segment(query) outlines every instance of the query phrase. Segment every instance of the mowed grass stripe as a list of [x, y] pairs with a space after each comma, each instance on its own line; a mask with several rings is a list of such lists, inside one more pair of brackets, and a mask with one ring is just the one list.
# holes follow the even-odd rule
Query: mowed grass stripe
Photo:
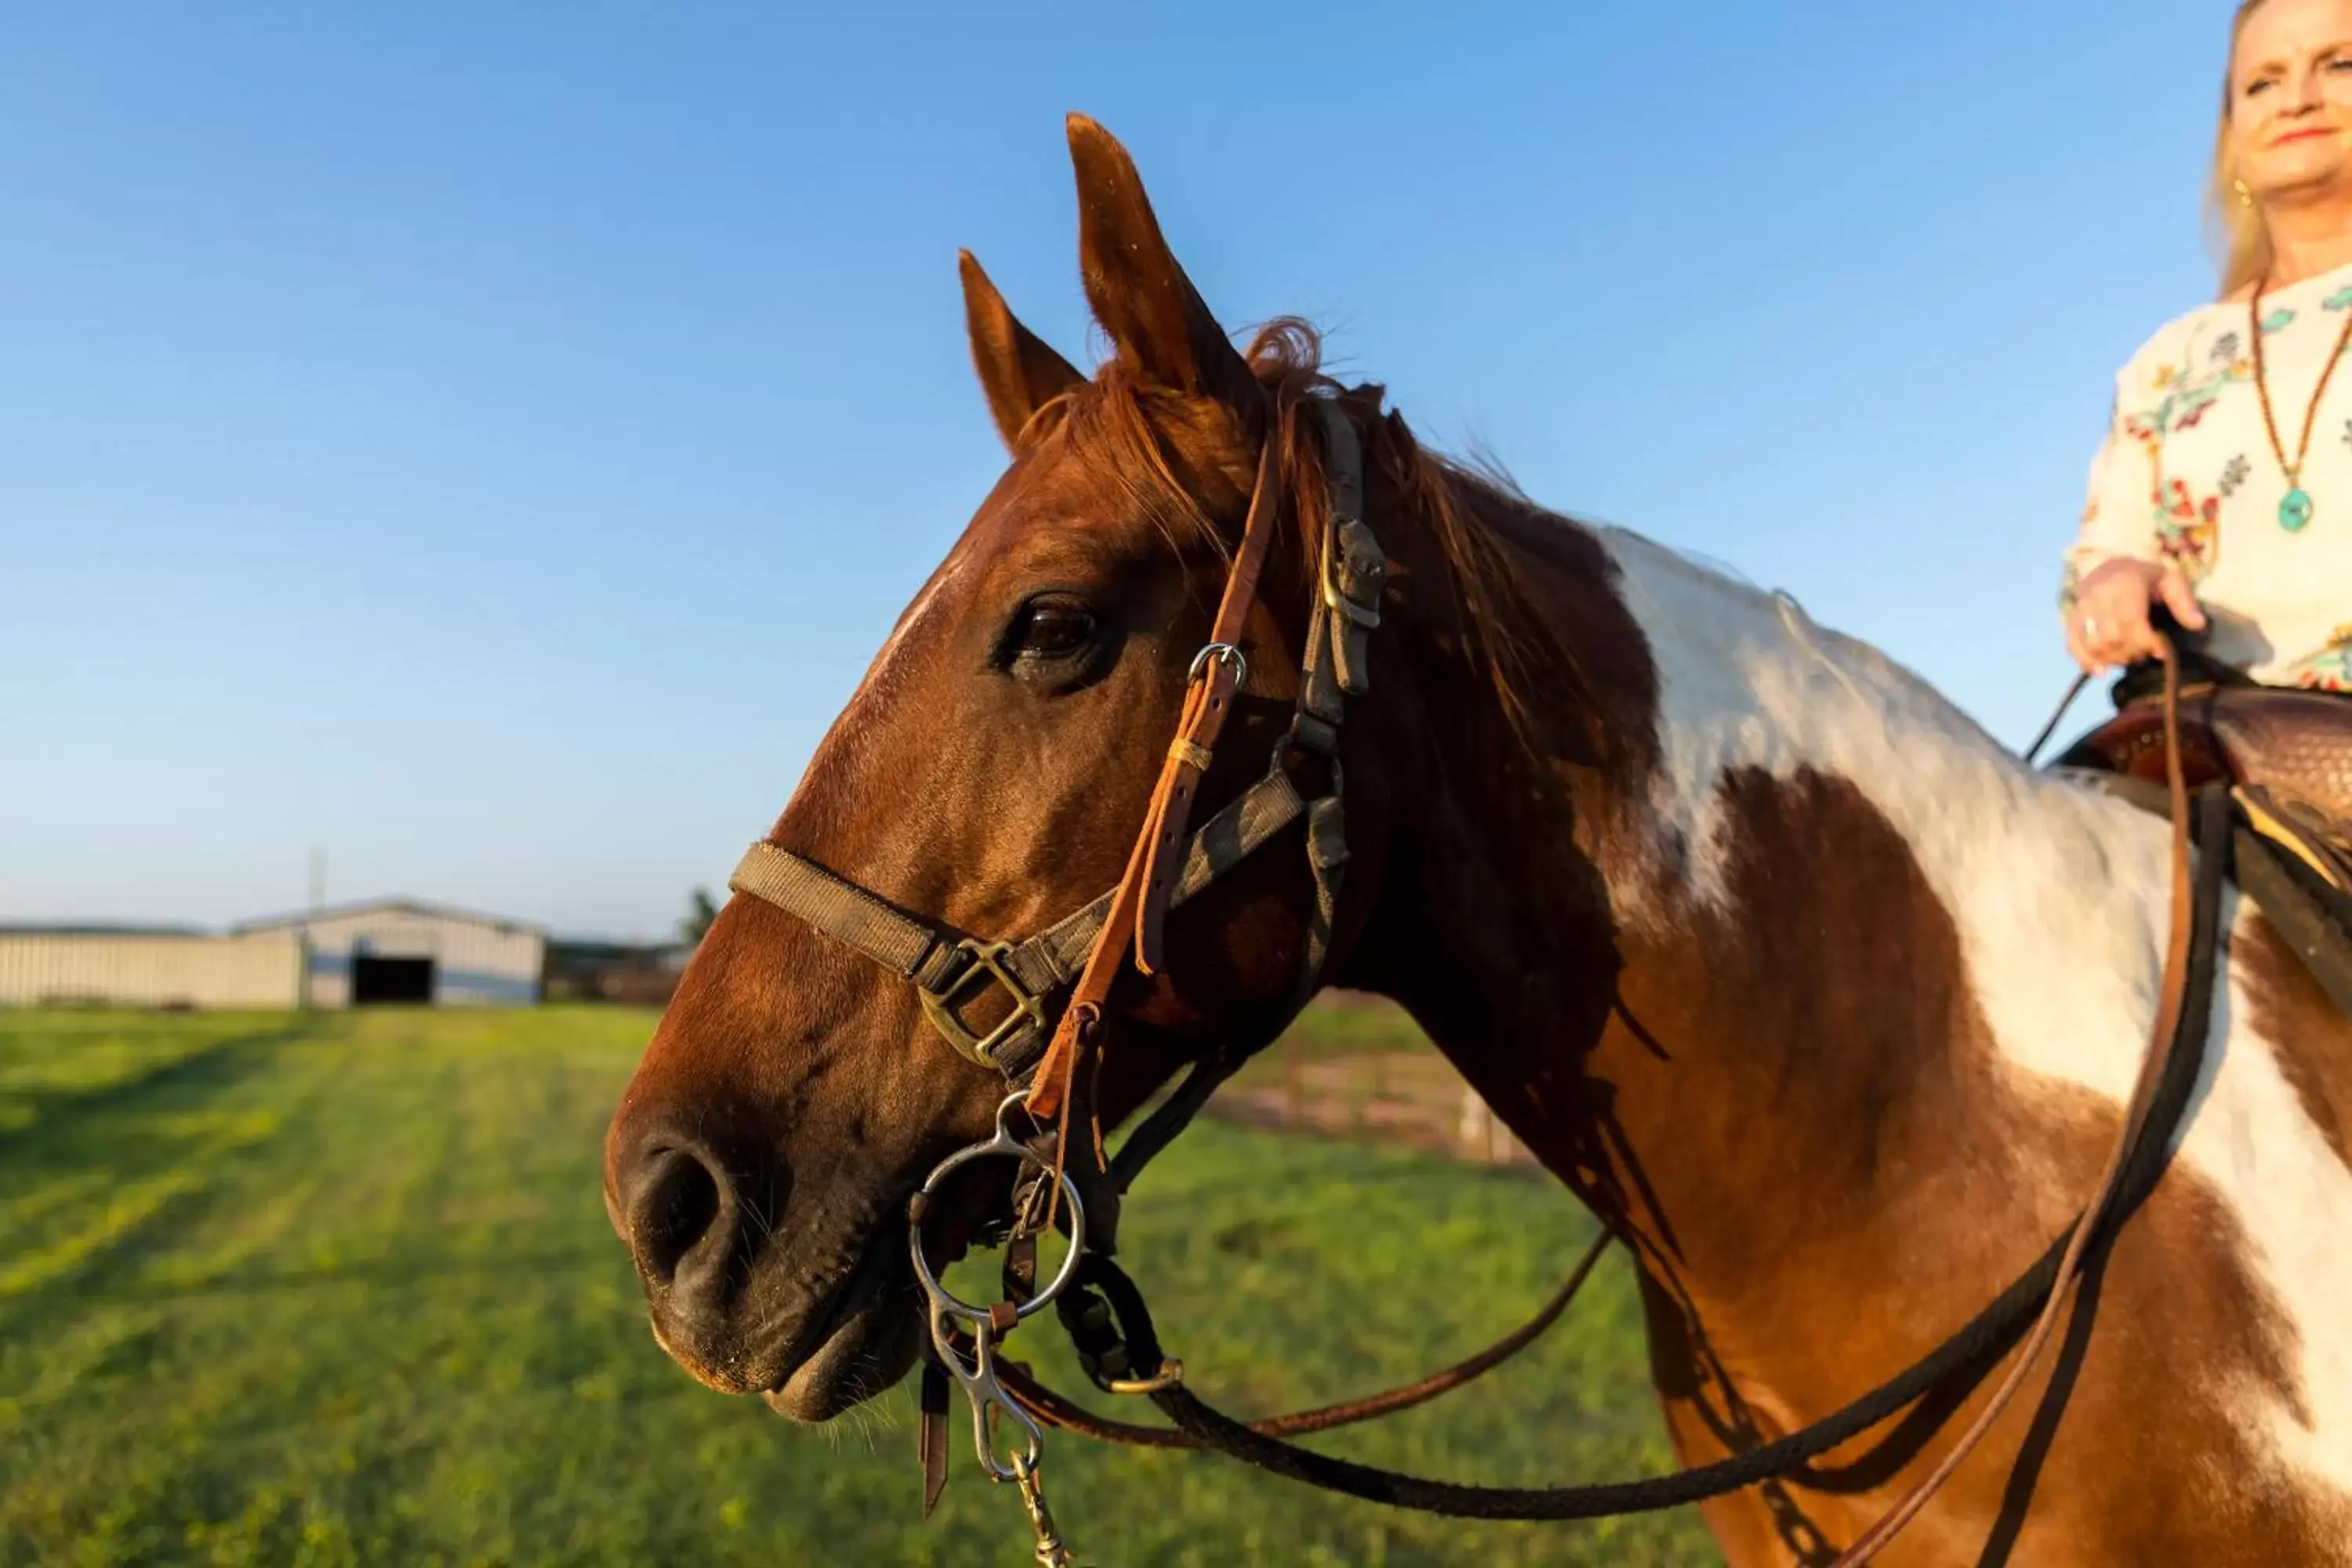
[[14, 1300], [47, 1289], [103, 1293], [113, 1271], [136, 1270], [150, 1255], [180, 1251], [164, 1223], [178, 1225], [187, 1200], [231, 1176], [239, 1152], [267, 1141], [276, 1132], [290, 1091], [286, 1082], [250, 1082], [269, 1073], [288, 1036], [283, 1020], [263, 1028], [193, 1025], [200, 1033], [184, 1051], [157, 1048], [163, 1042], [139, 1037], [158, 1027], [88, 1041], [100, 1066], [77, 1072], [76, 1038], [16, 1049], [25, 1017], [2, 1015], [11, 1062], [9, 1100], [18, 1114], [0, 1139], [0, 1161], [40, 1179], [8, 1184], [0, 1209], [0, 1333], [15, 1318]]
[[[907, 1391], [814, 1432], [694, 1386], [652, 1346], [627, 1260], [604, 1220], [596, 1170], [603, 1124], [653, 1023], [648, 1014], [554, 1009], [501, 1014], [384, 1013], [299, 1020], [0, 1015], [0, 1268], [21, 1270], [21, 1289], [0, 1296], [0, 1563], [1024, 1563], [1018, 1503], [978, 1479], [966, 1453], [938, 1517], [918, 1520]], [[1409, 1155], [1201, 1126], [1153, 1169], [1127, 1217], [1128, 1255], [1204, 1392], [1246, 1410], [1332, 1398], [1418, 1373], [1498, 1333], [1541, 1297], [1589, 1230], [1571, 1203], [1546, 1184]], [[1108, 1564], [1713, 1563], [1688, 1515], [1578, 1528], [1481, 1526], [1423, 1520], [1310, 1494], [1210, 1457], [1097, 1451], [1060, 1437], [1048, 1449], [1055, 1509], [1086, 1560]], [[1328, 1438], [1331, 1451], [1497, 1482], [1637, 1473], [1669, 1462], [1643, 1370], [1631, 1280], [1612, 1270], [1552, 1339], [1494, 1383], [1372, 1430]], [[1065, 1352], [1042, 1337], [1018, 1348], [1066, 1384], [1077, 1381]]]

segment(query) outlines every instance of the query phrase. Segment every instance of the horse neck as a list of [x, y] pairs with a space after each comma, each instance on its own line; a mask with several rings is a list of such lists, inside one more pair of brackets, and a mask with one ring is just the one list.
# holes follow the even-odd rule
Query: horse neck
[[[1654, 751], [1644, 775], [1613, 783], [1591, 769], [1487, 764], [1514, 752], [1501, 713], [1458, 674], [1438, 673], [1414, 699], [1435, 765], [1397, 816], [1402, 827], [1360, 980], [1400, 999], [1537, 1157], [1642, 1243], [1650, 1268], [1716, 1325], [1768, 1321], [1807, 1284], [1848, 1290], [1870, 1272], [1924, 1192], [1980, 1140], [1979, 1084], [1997, 1050], [1994, 1027], [1969, 979], [1981, 945], [1963, 910], [1986, 867], [2027, 879], [2067, 841], [2066, 814], [2087, 808], [2027, 773], [1932, 690], [1871, 649], [1813, 626], [1794, 605], [1701, 571], [1643, 541], [1612, 533], [1603, 541], [1619, 571], [1612, 591], [1649, 651]], [[1588, 605], [1573, 624], [1622, 635]]]

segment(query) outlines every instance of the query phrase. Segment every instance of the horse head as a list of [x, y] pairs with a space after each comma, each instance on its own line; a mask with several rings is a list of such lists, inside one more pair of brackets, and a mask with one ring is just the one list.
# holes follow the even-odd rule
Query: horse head
[[[1071, 119], [1087, 298], [1114, 352], [1089, 379], [1022, 325], [968, 254], [961, 269], [973, 361], [1011, 465], [893, 629], [765, 842], [803, 876], [849, 885], [932, 929], [973, 939], [1025, 937], [1062, 921], [1122, 879], [1265, 470], [1280, 481], [1261, 585], [1235, 640], [1245, 672], [1201, 795], [1206, 809], [1290, 769], [1308, 794], [1331, 791], [1339, 760], [1289, 749], [1324, 543], [1326, 405], [1365, 441], [1368, 513], [1434, 482], [1374, 388], [1344, 393], [1315, 374], [1312, 333], [1279, 322], [1237, 352], [1172, 256], [1126, 151], [1092, 121]], [[826, 1418], [901, 1376], [920, 1342], [904, 1240], [906, 1196], [939, 1158], [988, 1133], [1006, 1078], [971, 1045], [1002, 1024], [1015, 998], [967, 962], [947, 997], [966, 1050], [931, 1026], [919, 990], [766, 899], [736, 896], [712, 923], [613, 1120], [605, 1146], [606, 1203], [637, 1264], [657, 1339], [694, 1376], [803, 1419]], [[1107, 1126], [1128, 1116], [1185, 1062], [1270, 1041], [1293, 1014], [1317, 888], [1304, 855], [1250, 858], [1169, 921], [1165, 960], [1115, 990], [1091, 1109]], [[1346, 807], [1358, 889], [1376, 882], [1400, 769], [1349, 782]], [[1370, 900], [1351, 895], [1328, 926], [1330, 973], [1360, 944]], [[951, 1247], [1004, 1195], [1001, 1186], [940, 1218]], [[1370, 726], [1409, 721], [1402, 700]]]

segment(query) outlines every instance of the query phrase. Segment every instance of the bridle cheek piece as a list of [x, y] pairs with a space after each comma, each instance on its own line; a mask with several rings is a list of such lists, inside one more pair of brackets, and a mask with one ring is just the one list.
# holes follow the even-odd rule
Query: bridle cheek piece
[[[1336, 752], [1347, 699], [1370, 690], [1364, 638], [1379, 624], [1387, 563], [1361, 516], [1361, 454], [1355, 427], [1332, 398], [1297, 398], [1322, 416], [1330, 506], [1295, 715], [1264, 776], [1187, 837], [1185, 816], [1249, 664], [1238, 638], [1255, 594], [1279, 508], [1278, 432], [1268, 433], [1244, 529], [1210, 635], [1189, 668], [1183, 711], [1122, 882], [1052, 927], [1018, 942], [971, 937], [910, 913], [810, 858], [764, 841], [750, 847], [730, 878], [730, 887], [787, 911], [825, 937], [861, 953], [915, 987], [926, 1020], [957, 1052], [1003, 1075], [1041, 1119], [1060, 1110], [1081, 1005], [1091, 1003], [1097, 1017], [1131, 943], [1145, 973], [1160, 970], [1160, 927], [1167, 910], [1183, 904], [1304, 816], [1317, 890], [1293, 999], [1301, 1003], [1319, 984], [1346, 849]], [[1310, 802], [1302, 797], [1281, 763], [1296, 750], [1329, 759], [1332, 793]], [[961, 1020], [991, 987], [1002, 993], [1011, 1007], [994, 1026], [977, 1033]], [[1154, 852], [1162, 843], [1181, 844], [1172, 872]], [[1072, 992], [1056, 1028], [1048, 1024], [1055, 997]]]

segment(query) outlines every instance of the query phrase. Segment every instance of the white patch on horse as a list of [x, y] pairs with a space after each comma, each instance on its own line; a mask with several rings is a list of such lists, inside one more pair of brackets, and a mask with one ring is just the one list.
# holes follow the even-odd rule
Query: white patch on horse
[[[1719, 788], [1727, 770], [1753, 768], [1783, 779], [1804, 768], [1850, 782], [1904, 837], [1958, 929], [1966, 974], [2005, 1060], [2023, 1073], [2080, 1086], [2122, 1105], [2137, 1073], [2160, 978], [2169, 899], [2168, 829], [2161, 822], [2087, 788], [2032, 773], [1930, 687], [1869, 646], [1814, 626], [1794, 604], [1704, 570], [1639, 535], [1604, 529], [1599, 534], [1622, 570], [1621, 591], [1649, 642], [1661, 683], [1659, 723], [1664, 765], [1654, 805], [1666, 849], [1678, 837], [1685, 853], [1612, 871], [1612, 892], [1628, 921], [1662, 918], [1669, 893], [1720, 905], [1727, 896]], [[2250, 1433], [2270, 1440], [2284, 1461], [2337, 1488], [2352, 1490], [2352, 1180], [2283, 1075], [2273, 1044], [2252, 1034], [2237, 967], [2216, 999], [2211, 1053], [2177, 1151], [2230, 1208], [2255, 1272], [2298, 1336], [2287, 1363], [2299, 1378], [2309, 1426], [2268, 1389], [2249, 1389], [2237, 1414]], [[1688, 885], [1664, 887], [1658, 866], [1686, 866]], [[2239, 929], [2233, 894], [2224, 929]]]

